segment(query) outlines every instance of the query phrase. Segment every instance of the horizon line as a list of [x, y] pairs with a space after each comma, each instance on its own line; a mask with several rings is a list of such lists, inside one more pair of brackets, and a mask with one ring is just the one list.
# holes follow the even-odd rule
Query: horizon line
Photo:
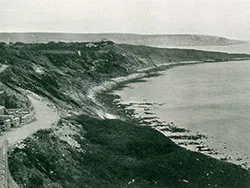
[[250, 39], [244, 39], [246, 40], [240, 39], [232, 38], [224, 36], [215, 35], [209, 34], [189, 33], [144, 33], [120, 32], [71, 32], [53, 31], [0, 31], [0, 34], [43, 34], [41, 33], [48, 34], [74, 34], [78, 35], [83, 34], [94, 34], [98, 35], [105, 34], [118, 34], [131, 35], [148, 36], [160, 36], [180, 35], [184, 36], [185, 35], [190, 35], [205, 36], [218, 37], [227, 39], [232, 40], [245, 41], [249, 41]]

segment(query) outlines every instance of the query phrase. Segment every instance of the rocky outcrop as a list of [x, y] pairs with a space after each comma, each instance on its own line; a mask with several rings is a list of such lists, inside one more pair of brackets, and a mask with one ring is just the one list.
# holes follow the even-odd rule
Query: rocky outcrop
[[26, 107], [28, 108], [14, 109], [6, 109], [6, 108], [2, 106], [2, 108], [0, 105], [0, 109], [2, 109], [3, 114], [0, 114], [0, 134], [2, 130], [3, 131], [10, 131], [11, 128], [16, 128], [28, 123], [32, 122], [35, 118], [35, 113], [32, 106]]

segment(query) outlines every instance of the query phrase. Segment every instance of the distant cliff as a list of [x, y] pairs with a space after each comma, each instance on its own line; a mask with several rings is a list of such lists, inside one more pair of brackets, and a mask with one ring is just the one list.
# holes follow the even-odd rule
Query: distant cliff
[[87, 34], [53, 33], [0, 33], [0, 41], [5, 42], [22, 42], [29, 43], [48, 42], [52, 41], [59, 42], [57, 41], [72, 42], [76, 42], [74, 41], [83, 42], [91, 41], [96, 42], [105, 39], [111, 40], [117, 43], [122, 43], [138, 45], [161, 46], [210, 46], [225, 45], [238, 44], [243, 43], [243, 41], [227, 39], [222, 37], [203, 35], [178, 34], [164, 35], [165, 34], [159, 35], [146, 35], [132, 34], [112, 33], [108, 33], [92, 34], [94, 33]]

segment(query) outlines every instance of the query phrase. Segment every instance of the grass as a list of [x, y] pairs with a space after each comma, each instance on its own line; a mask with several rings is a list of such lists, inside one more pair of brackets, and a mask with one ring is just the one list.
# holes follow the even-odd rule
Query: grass
[[246, 188], [250, 185], [249, 172], [234, 165], [219, 161], [195, 152], [191, 152], [181, 148], [172, 142], [172, 141], [156, 131], [148, 127], [143, 127], [136, 124], [118, 120], [103, 120], [87, 117], [89, 116], [77, 116], [71, 119], [63, 120], [72, 123], [79, 134], [73, 136], [80, 146], [80, 151], [64, 142], [54, 135], [53, 131], [41, 131], [36, 134], [33, 139], [30, 138], [25, 141], [26, 147], [19, 149], [16, 148], [11, 154], [9, 159], [11, 172], [17, 182], [24, 187], [48, 187], [48, 185], [59, 186], [66, 188], [100, 187], [107, 188], [131, 187], [135, 188], [140, 187], [163, 188], [201, 188], [213, 187], [230, 188]]
[[[246, 55], [231, 55], [223, 53], [216, 53], [191, 50], [171, 50], [129, 45], [118, 45], [111, 43], [98, 43], [98, 48], [88, 48], [85, 43], [15, 44], [10, 45], [0, 44], [0, 61], [8, 62], [9, 68], [4, 72], [0, 74], [0, 81], [7, 83], [13, 87], [20, 87], [24, 89], [28, 89], [53, 101], [61, 108], [65, 110], [69, 107], [84, 112], [89, 115], [77, 116], [62, 120], [53, 130], [38, 131], [35, 135], [26, 139], [21, 146], [13, 149], [9, 154], [9, 165], [12, 176], [22, 188], [61, 188], [120, 188], [124, 187], [139, 188], [206, 188], [210, 187], [231, 188], [248, 188], [250, 184], [249, 177], [249, 172], [235, 165], [213, 159], [198, 153], [188, 151], [177, 146], [170, 140], [149, 127], [142, 127], [135, 121], [131, 121], [129, 116], [126, 121], [116, 120], [100, 120], [89, 116], [94, 114], [91, 108], [98, 108], [86, 96], [86, 91], [94, 85], [114, 77], [132, 73], [141, 68], [147, 68], [152, 66], [152, 62], [156, 64], [177, 61], [205, 61], [210, 58], [216, 61], [232, 60], [237, 57], [250, 58]], [[78, 143], [80, 148], [72, 146], [56, 133], [64, 127], [69, 128], [74, 132], [68, 137]], [[44, 74], [37, 74], [33, 68], [33, 64], [43, 68]], [[65, 51], [74, 51], [81, 50], [82, 57], [72, 54], [65, 53]], [[104, 102], [112, 104], [112, 98], [106, 98]], [[120, 115], [125, 115], [124, 109], [119, 111]], [[43, 53], [51, 51], [57, 53]], [[117, 110], [114, 105], [113, 110]]]

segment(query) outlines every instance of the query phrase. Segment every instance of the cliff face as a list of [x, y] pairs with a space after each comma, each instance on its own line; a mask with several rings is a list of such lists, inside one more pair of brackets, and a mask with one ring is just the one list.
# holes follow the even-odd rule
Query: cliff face
[[11, 174], [20, 187], [30, 188], [39, 187], [65, 187], [69, 188], [94, 187], [206, 187], [212, 185], [216, 187], [249, 187], [249, 172], [236, 166], [212, 159], [197, 153], [187, 151], [177, 146], [167, 138], [147, 127], [141, 127], [134, 123], [125, 122], [120, 120], [103, 120], [98, 117], [97, 111], [103, 109], [86, 95], [91, 88], [117, 76], [125, 76], [144, 68], [156, 67], [164, 63], [186, 61], [226, 61], [240, 58], [249, 59], [250, 55], [206, 52], [191, 50], [163, 49], [142, 46], [120, 45], [108, 41], [92, 43], [59, 43], [37, 44], [26, 44], [18, 43], [10, 45], [0, 44], [0, 62], [9, 65], [7, 69], [0, 74], [0, 81], [7, 87], [27, 89], [52, 101], [61, 113], [61, 119], [58, 124], [51, 129], [40, 131], [25, 140], [10, 151], [9, 162]]
[[5, 71], [0, 74], [0, 80], [4, 83], [25, 89], [28, 89], [36, 93], [49, 98], [59, 105], [69, 109], [77, 109], [83, 111], [90, 112], [91, 101], [86, 98], [86, 93], [89, 88], [113, 77], [121, 76], [125, 76], [136, 71], [136, 70], [145, 68], [152, 67], [171, 62], [190, 61], [225, 61], [236, 58], [248, 57], [248, 55], [241, 55], [221, 53], [205, 52], [192, 50], [164, 49], [141, 46], [123, 45], [118, 45], [111, 42], [89, 43], [51, 43], [45, 44], [32, 44], [26, 45], [21, 43], [17, 43], [12, 45], [1, 45], [0, 56], [0, 61], [10, 66]]

